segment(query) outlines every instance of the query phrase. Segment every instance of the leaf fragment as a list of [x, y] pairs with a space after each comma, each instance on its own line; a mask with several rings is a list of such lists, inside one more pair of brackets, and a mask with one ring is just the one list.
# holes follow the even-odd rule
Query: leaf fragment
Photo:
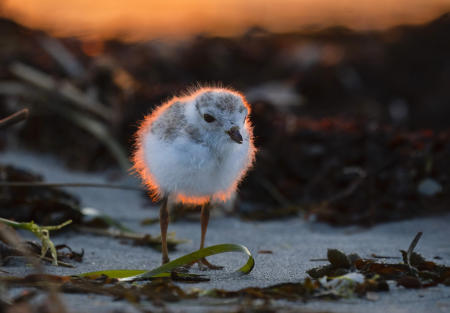
[[[105, 270], [79, 274], [79, 277], [97, 278], [102, 276], [106, 276], [110, 278], [116, 278], [122, 281], [131, 281], [152, 279], [162, 277], [171, 277], [171, 272], [181, 267], [186, 266], [196, 261], [209, 256], [227, 252], [241, 252], [248, 256], [248, 259], [246, 264], [234, 272], [224, 275], [231, 277], [249, 274], [252, 270], [255, 263], [252, 255], [246, 247], [238, 244], [221, 244], [201, 249], [176, 259], [170, 262], [149, 271], [145, 270], [132, 270], [128, 269], [120, 270]], [[190, 275], [195, 280], [201, 279], [205, 277], [204, 275], [188, 274], [184, 274], [187, 279]]]
[[351, 264], [349, 259], [346, 254], [345, 254], [339, 250], [335, 249], [328, 249], [327, 253], [327, 257], [330, 263], [334, 266], [338, 268], [350, 268]]

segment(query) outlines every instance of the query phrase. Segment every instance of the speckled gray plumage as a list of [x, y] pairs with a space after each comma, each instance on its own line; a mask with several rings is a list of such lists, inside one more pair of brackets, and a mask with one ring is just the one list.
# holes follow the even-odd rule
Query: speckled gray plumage
[[185, 108], [184, 103], [180, 102], [175, 102], [168, 108], [166, 114], [164, 114], [157, 120], [152, 124], [151, 128], [151, 132], [157, 135], [160, 139], [168, 142], [173, 141], [176, 137], [180, 135], [181, 131], [186, 127], [187, 123], [185, 115]]

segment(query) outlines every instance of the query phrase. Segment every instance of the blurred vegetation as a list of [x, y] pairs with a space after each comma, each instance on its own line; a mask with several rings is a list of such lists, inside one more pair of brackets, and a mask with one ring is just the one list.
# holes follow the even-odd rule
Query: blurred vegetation
[[125, 169], [129, 166], [127, 156], [132, 148], [137, 122], [156, 105], [191, 86], [220, 82], [244, 92], [252, 105], [257, 145], [259, 152], [255, 168], [242, 184], [234, 213], [248, 219], [270, 219], [306, 213], [310, 217], [336, 224], [360, 223], [366, 225], [384, 221], [440, 212], [449, 211], [450, 195], [448, 184], [450, 170], [448, 162], [450, 151], [448, 120], [450, 113], [450, 40], [450, 14], [445, 14], [428, 24], [417, 26], [400, 26], [385, 31], [355, 32], [340, 26], [314, 32], [275, 34], [254, 27], [241, 37], [227, 38], [199, 36], [191, 40], [176, 42], [153, 41], [134, 43], [124, 43], [116, 40], [100, 41], [83, 41], [76, 38], [53, 38], [42, 32], [28, 29], [5, 19], [0, 20], [0, 116], [7, 116], [25, 107], [30, 108], [30, 116], [25, 124], [0, 133], [0, 151], [18, 146], [56, 154], [71, 168], [91, 171], [114, 167]]

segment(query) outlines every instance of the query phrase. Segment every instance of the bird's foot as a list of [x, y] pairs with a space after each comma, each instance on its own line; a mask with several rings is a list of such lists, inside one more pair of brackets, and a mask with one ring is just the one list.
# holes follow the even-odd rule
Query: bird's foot
[[163, 257], [162, 260], [162, 264], [160, 265], [163, 265], [170, 262], [170, 259], [167, 257]]
[[208, 261], [207, 262], [206, 258], [202, 258], [198, 264], [200, 269], [201, 269], [202, 266], [206, 266], [206, 268], [213, 270], [221, 270], [225, 267], [221, 266], [212, 264]]
[[209, 269], [214, 270], [221, 270], [225, 267], [221, 266], [219, 266], [212, 264], [204, 258], [202, 258], [189, 264], [185, 266], [185, 268], [189, 268], [193, 266], [194, 264], [198, 264], [199, 269], [203, 271], [205, 271]]

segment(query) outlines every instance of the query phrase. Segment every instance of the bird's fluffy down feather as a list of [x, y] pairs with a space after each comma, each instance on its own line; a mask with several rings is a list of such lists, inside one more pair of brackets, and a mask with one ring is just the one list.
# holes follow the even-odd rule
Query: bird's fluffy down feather
[[[140, 175], [144, 182], [156, 198], [169, 194], [179, 201], [186, 203], [201, 204], [210, 200], [215, 201], [219, 200], [226, 201], [236, 189], [238, 184], [254, 161], [255, 152], [252, 129], [248, 116], [250, 108], [242, 95], [234, 91], [223, 88], [201, 88], [185, 96], [174, 98], [158, 107], [144, 119], [136, 135], [136, 148], [133, 156], [134, 168]], [[238, 126], [243, 139], [242, 145], [233, 141], [226, 132], [229, 128]], [[215, 121], [209, 123], [204, 119], [205, 114], [213, 116]]]

